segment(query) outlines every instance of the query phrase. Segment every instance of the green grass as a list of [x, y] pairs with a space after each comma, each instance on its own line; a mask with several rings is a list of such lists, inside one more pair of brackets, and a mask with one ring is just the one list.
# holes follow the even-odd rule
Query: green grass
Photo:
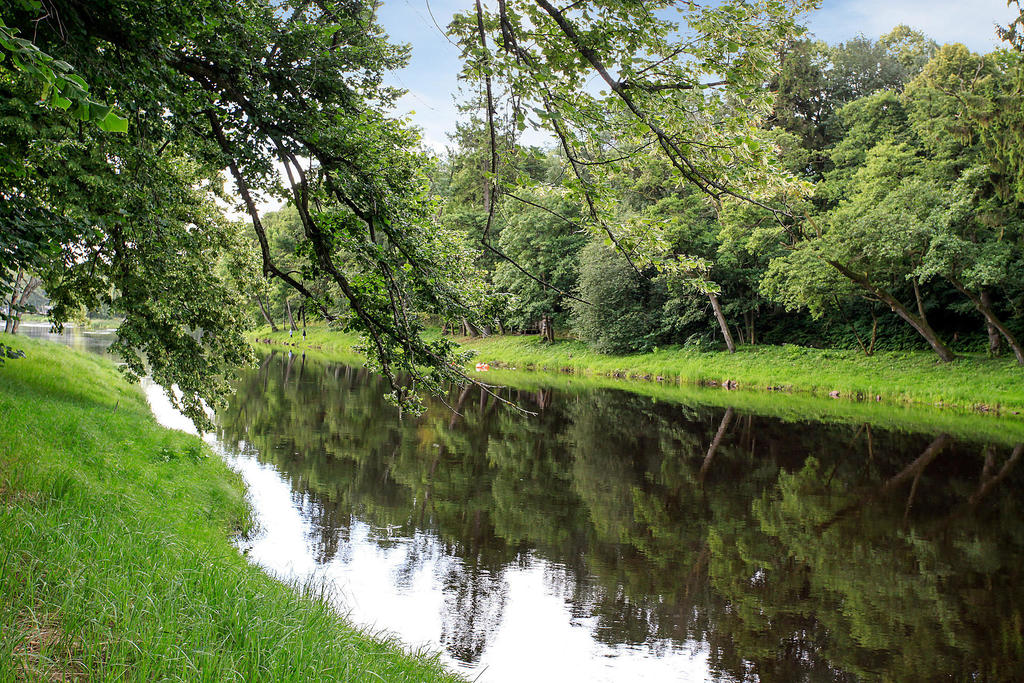
[[[537, 336], [494, 336], [461, 340], [464, 345], [478, 352], [473, 362], [481, 361], [519, 370], [543, 370], [597, 377], [696, 385], [722, 385], [730, 381], [739, 389], [764, 391], [770, 388], [786, 392], [828, 397], [834, 392], [840, 398], [899, 404], [924, 404], [993, 413], [1012, 418], [1024, 414], [1024, 368], [1018, 367], [1011, 356], [992, 359], [980, 354], [968, 354], [949, 364], [941, 363], [929, 352], [880, 352], [869, 358], [854, 350], [823, 350], [788, 345], [743, 347], [735, 354], [669, 348], [650, 353], [621, 356], [602, 355], [591, 351], [581, 342], [563, 339], [553, 344], [542, 343]], [[262, 328], [251, 336], [276, 343], [290, 342], [296, 346], [352, 358], [354, 336], [321, 328], [309, 328], [305, 343], [299, 334], [289, 340], [287, 332], [271, 333]]]
[[231, 544], [230, 537], [250, 527], [242, 481], [197, 438], [157, 426], [138, 387], [125, 384], [109, 361], [52, 344], [2, 335], [2, 341], [27, 351], [28, 357], [0, 365], [0, 680], [181, 681], [457, 681], [429, 655], [404, 653], [396, 642], [358, 631], [339, 615], [321, 589], [284, 586], [247, 562]]

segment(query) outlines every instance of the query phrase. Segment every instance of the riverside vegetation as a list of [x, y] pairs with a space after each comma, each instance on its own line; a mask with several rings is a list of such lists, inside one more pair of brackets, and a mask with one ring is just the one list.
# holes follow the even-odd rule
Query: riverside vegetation
[[395, 642], [358, 631], [339, 616], [324, 590], [313, 585], [288, 587], [248, 563], [230, 541], [251, 526], [241, 479], [198, 438], [158, 426], [139, 388], [125, 383], [110, 361], [50, 344], [4, 335], [3, 342], [27, 352], [27, 358], [5, 363], [0, 391], [0, 657], [0, 680], [239, 680], [458, 681], [427, 654], [405, 654]]
[[[1013, 363], [1024, 364], [1019, 338], [1024, 331], [1023, 242], [1024, 186], [1007, 145], [1018, 144], [1020, 91], [1024, 71], [1016, 48], [978, 55], [957, 44], [940, 45], [920, 33], [901, 25], [877, 40], [858, 38], [835, 46], [804, 38], [786, 44], [763, 129], [790, 178], [799, 178], [806, 193], [783, 216], [741, 201], [708, 202], [669, 159], [603, 146], [596, 113], [558, 112], [575, 129], [552, 148], [517, 145], [515, 130], [495, 123], [487, 98], [471, 101], [446, 154], [434, 157], [426, 170], [441, 226], [470, 238], [472, 264], [484, 290], [473, 316], [433, 316], [435, 324], [504, 361], [721, 380], [907, 398], [995, 406], [1014, 393]], [[271, 327], [294, 330], [322, 314], [280, 283], [250, 292], [251, 315]], [[266, 216], [268, 249], [286, 268], [314, 273], [300, 248], [304, 225], [293, 207]], [[495, 338], [503, 332], [536, 333], [553, 344], [550, 350]], [[690, 365], [697, 352], [739, 349], [744, 357], [728, 362], [715, 352]], [[691, 350], [664, 364], [652, 351], [674, 347]], [[493, 68], [516, 83], [515, 65], [502, 63]], [[317, 291], [332, 292], [329, 278], [319, 277]], [[567, 334], [583, 344], [555, 343]], [[638, 354], [629, 361], [599, 356]], [[981, 354], [1013, 360], [988, 363]]]
[[[1018, 114], [1023, 73], [1018, 35], [1008, 36], [1008, 48], [980, 56], [957, 44], [941, 45], [903, 25], [876, 40], [861, 37], [835, 46], [804, 38], [786, 44], [764, 128], [788, 173], [807, 184], [793, 216], [780, 216], [754, 204], [731, 201], [708, 203], [672, 162], [655, 154], [612, 154], [582, 112], [558, 112], [570, 128], [552, 149], [518, 145], [513, 116], [496, 118], [487, 96], [471, 101], [446, 154], [434, 158], [427, 170], [439, 225], [470, 238], [473, 266], [485, 289], [474, 316], [432, 316], [443, 335], [425, 329], [425, 336], [439, 343], [454, 336], [480, 360], [511, 366], [810, 393], [839, 397], [952, 406], [1010, 416], [1024, 412], [1024, 353], [1018, 341], [1024, 330], [1024, 182], [1011, 147], [1024, 140]], [[266, 325], [252, 336], [278, 341], [324, 316], [279, 282], [250, 293], [251, 316]], [[297, 210], [287, 207], [266, 217], [268, 248], [287, 269], [313, 272], [300, 247], [304, 228]], [[307, 336], [315, 346], [349, 352], [353, 339], [315, 330]], [[491, 56], [475, 47], [465, 78], [491, 87], [487, 74], [473, 70]], [[518, 85], [515, 65], [498, 61], [494, 71]], [[333, 291], [328, 277], [318, 278], [318, 291]]]
[[[950, 364], [937, 364], [932, 355], [921, 351], [879, 352], [869, 358], [854, 350], [816, 349], [794, 346], [768, 346], [742, 347], [734, 354], [670, 347], [632, 355], [612, 355], [593, 352], [585, 343], [573, 340], [544, 341], [537, 336], [497, 335], [488, 337], [460, 338], [461, 345], [476, 352], [466, 369], [479, 360], [506, 368], [528, 369], [689, 384], [710, 384], [732, 388], [794, 392], [850, 399], [904, 403], [920, 403], [990, 412], [1017, 419], [1024, 411], [1024, 384], [1013, 358], [991, 358], [977, 352]], [[291, 345], [297, 349], [318, 351], [349, 362], [358, 361], [359, 339], [353, 335], [317, 326], [297, 334], [263, 328], [249, 334], [251, 340]], [[503, 376], [513, 383], [524, 381]]]

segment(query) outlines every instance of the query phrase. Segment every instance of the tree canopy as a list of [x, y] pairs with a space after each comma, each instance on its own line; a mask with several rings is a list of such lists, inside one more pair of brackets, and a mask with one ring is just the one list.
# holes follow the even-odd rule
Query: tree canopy
[[[126, 316], [119, 345], [134, 373], [142, 372], [141, 351], [157, 381], [182, 390], [181, 405], [191, 417], [203, 420], [200, 399], [215, 396], [220, 373], [246, 356], [232, 296], [219, 283], [205, 282], [214, 253], [227, 248], [215, 200], [225, 196], [220, 171], [227, 169], [259, 242], [262, 272], [294, 288], [322, 317], [363, 333], [373, 365], [391, 379], [397, 400], [412, 407], [415, 389], [397, 380], [400, 371], [429, 388], [460, 377], [455, 350], [448, 341], [424, 341], [414, 311], [473, 316], [463, 243], [435, 227], [416, 135], [405, 123], [384, 114], [400, 93], [382, 83], [382, 74], [403, 64], [408, 50], [391, 44], [376, 21], [372, 2], [275, 3], [264, 0], [174, 2], [156, 13], [149, 2], [48, 2], [48, 12], [32, 1], [14, 7], [9, 19], [12, 32], [32, 26], [37, 55], [53, 56], [55, 69], [73, 65], [74, 75], [125, 116], [128, 132], [112, 137], [80, 126], [59, 110], [36, 107], [39, 78], [25, 59], [0, 71], [8, 156], [3, 166], [5, 265], [31, 264], [45, 272], [58, 323], [72, 305], [114, 302]], [[288, 198], [299, 215], [304, 271], [285, 270], [273, 260], [258, 207], [261, 196]], [[330, 279], [345, 303], [307, 285], [316, 278]]]

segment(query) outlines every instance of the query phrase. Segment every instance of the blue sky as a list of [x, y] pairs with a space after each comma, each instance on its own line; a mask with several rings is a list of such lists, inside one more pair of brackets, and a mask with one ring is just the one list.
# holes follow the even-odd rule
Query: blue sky
[[[431, 18], [431, 13], [441, 27], [446, 27], [453, 13], [473, 8], [473, 0], [384, 0], [380, 9], [380, 21], [394, 41], [411, 44], [413, 51], [410, 66], [392, 75], [392, 83], [409, 91], [400, 104], [402, 113], [412, 111], [412, 121], [423, 129], [424, 142], [440, 150], [447, 142], [446, 134], [454, 129], [456, 114], [453, 97], [457, 89], [456, 77], [460, 68], [457, 48], [450, 44]], [[997, 45], [994, 29], [995, 22], [1005, 23], [1016, 14], [1006, 6], [1005, 0], [823, 0], [822, 8], [808, 15], [805, 22], [815, 36], [830, 43], [842, 42], [859, 34], [876, 38], [901, 22], [922, 31], [939, 42], [961, 42], [976, 52], [988, 52]]]

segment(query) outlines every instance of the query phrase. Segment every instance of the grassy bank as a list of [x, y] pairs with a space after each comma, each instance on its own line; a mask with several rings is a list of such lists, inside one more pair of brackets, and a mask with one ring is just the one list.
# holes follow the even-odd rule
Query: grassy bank
[[4, 342], [26, 350], [29, 357], [0, 366], [0, 680], [263, 681], [334, 680], [357, 681], [456, 681], [431, 657], [405, 655], [394, 642], [375, 639], [348, 626], [320, 592], [288, 588], [247, 563], [229, 541], [249, 524], [242, 482], [197, 438], [157, 426], [139, 389], [123, 382], [110, 362], [47, 343], [0, 335]]
[[[949, 364], [937, 362], [934, 354], [923, 352], [880, 352], [870, 358], [854, 350], [827, 350], [790, 346], [743, 347], [735, 354], [671, 348], [643, 354], [612, 356], [594, 353], [578, 341], [562, 340], [552, 344], [541, 343], [537, 336], [494, 336], [461, 340], [464, 345], [477, 351], [476, 360], [522, 370], [544, 370], [585, 375], [681, 384], [727, 385], [731, 388], [778, 391], [891, 403], [937, 405], [1018, 417], [1024, 414], [1024, 369], [1017, 366], [1011, 356], [994, 359], [978, 354], [967, 355]], [[355, 337], [321, 328], [310, 328], [305, 341], [298, 334], [290, 339], [287, 332], [256, 331], [252, 337], [354, 358]]]

